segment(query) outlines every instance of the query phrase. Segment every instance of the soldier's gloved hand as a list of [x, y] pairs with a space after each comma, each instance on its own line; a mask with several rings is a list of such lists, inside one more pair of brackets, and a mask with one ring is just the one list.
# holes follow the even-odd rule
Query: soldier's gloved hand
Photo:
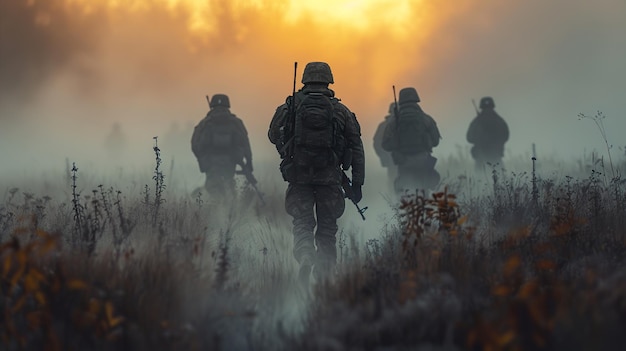
[[352, 185], [353, 201], [357, 203], [362, 199], [362, 186], [360, 185]]

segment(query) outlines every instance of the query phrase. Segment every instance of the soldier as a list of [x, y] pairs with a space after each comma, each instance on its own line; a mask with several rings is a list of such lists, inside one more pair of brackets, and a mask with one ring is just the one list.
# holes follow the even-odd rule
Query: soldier
[[384, 120], [379, 124], [375, 132], [373, 139], [373, 143], [374, 149], [376, 153], [380, 160], [381, 166], [387, 169], [387, 175], [388, 181], [392, 182], [395, 178], [397, 174], [397, 168], [392, 159], [391, 153], [383, 149], [382, 144], [384, 133], [385, 128], [393, 118], [395, 109], [395, 103], [392, 102], [389, 106], [388, 114], [386, 115]]
[[506, 122], [494, 110], [495, 106], [494, 101], [491, 97], [483, 97], [480, 102], [479, 106], [481, 110], [471, 122], [467, 132], [467, 141], [474, 145], [471, 150], [471, 154], [475, 162], [476, 169], [481, 171], [487, 162], [492, 164], [501, 163], [504, 151], [504, 145], [509, 137], [509, 130]]
[[244, 172], [253, 172], [251, 149], [247, 131], [242, 120], [230, 112], [230, 104], [228, 96], [223, 94], [214, 94], [209, 103], [210, 109], [205, 118], [201, 120], [194, 129], [191, 140], [192, 151], [197, 159], [201, 173], [206, 173], [205, 188], [209, 195], [218, 198], [231, 198], [235, 191], [235, 182], [234, 178], [236, 165], [240, 165]]
[[111, 157], [119, 158], [127, 152], [128, 140], [126, 134], [122, 130], [120, 123], [116, 122], [112, 126], [112, 128], [105, 140], [105, 148]]
[[386, 126], [383, 138], [382, 147], [391, 153], [393, 161], [398, 167], [398, 175], [393, 185], [398, 194], [408, 189], [432, 189], [438, 184], [440, 177], [438, 173], [434, 168], [437, 159], [431, 155], [432, 148], [438, 146], [441, 135], [433, 118], [425, 113], [418, 104], [420, 100], [416, 90], [411, 87], [400, 89], [398, 103], [398, 115]]
[[295, 76], [294, 80], [294, 94], [286, 99], [286, 103], [278, 107], [271, 122], [268, 133], [269, 140], [275, 145], [282, 159], [280, 169], [284, 179], [289, 183], [286, 191], [285, 206], [286, 210], [293, 218], [294, 256], [300, 265], [299, 274], [300, 283], [307, 286], [312, 268], [316, 280], [327, 278], [334, 270], [336, 263], [336, 245], [337, 219], [343, 214], [345, 207], [345, 198], [342, 186], [343, 171], [352, 167], [352, 200], [358, 203], [362, 197], [361, 189], [364, 182], [364, 166], [365, 160], [359, 125], [355, 115], [338, 99], [328, 85], [334, 83], [332, 73], [328, 64], [324, 62], [310, 62], [305, 67], [301, 82], [305, 85], [295, 93]]

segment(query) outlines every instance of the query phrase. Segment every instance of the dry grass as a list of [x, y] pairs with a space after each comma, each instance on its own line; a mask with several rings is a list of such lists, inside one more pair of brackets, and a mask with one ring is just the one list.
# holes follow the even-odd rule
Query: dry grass
[[109, 350], [270, 350], [398, 350], [431, 349], [454, 350], [540, 350], [581, 349], [608, 350], [626, 341], [622, 331], [626, 325], [626, 226], [626, 185], [619, 179], [608, 180], [597, 171], [575, 177], [506, 172], [494, 166], [487, 183], [467, 174], [447, 182], [447, 186], [436, 193], [407, 193], [393, 210], [392, 219], [378, 237], [361, 243], [359, 230], [343, 229], [338, 237], [340, 269], [333, 282], [317, 282], [310, 295], [302, 292], [295, 283], [295, 263], [291, 255], [290, 218], [284, 214], [282, 193], [276, 188], [266, 193], [267, 206], [260, 206], [253, 192], [245, 189], [233, 204], [211, 203], [208, 199], [157, 189], [164, 179], [157, 166], [154, 188], [137, 186], [134, 195], [95, 183], [88, 196], [71, 189], [64, 196], [40, 197], [16, 188], [7, 190], [0, 212], [2, 315], [0, 334], [6, 350]]

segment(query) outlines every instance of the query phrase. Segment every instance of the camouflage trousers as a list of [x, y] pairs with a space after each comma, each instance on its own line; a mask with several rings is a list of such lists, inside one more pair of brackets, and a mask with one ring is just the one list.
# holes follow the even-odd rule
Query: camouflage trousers
[[290, 183], [286, 192], [286, 198], [285, 205], [287, 213], [293, 217], [293, 229], [294, 243], [293, 252], [294, 256], [299, 263], [307, 256], [312, 259], [315, 266], [313, 274], [328, 274], [334, 267], [336, 263], [336, 234], [338, 230], [337, 220], [343, 213], [345, 209], [345, 197], [340, 185], [319, 185]]
[[482, 147], [474, 146], [471, 150], [471, 154], [475, 162], [475, 171], [484, 171], [497, 166], [502, 167], [503, 147]]
[[205, 184], [204, 187], [210, 199], [217, 201], [228, 200], [232, 200], [235, 196], [235, 185], [234, 172], [231, 174], [227, 172], [206, 172]]
[[394, 183], [394, 188], [396, 193], [400, 194], [407, 190], [412, 191], [419, 189], [432, 189], [440, 182], [440, 176], [434, 167], [434, 159], [428, 152], [424, 152], [414, 155], [407, 155], [403, 164], [398, 165], [398, 173]]
[[391, 192], [395, 191], [394, 184], [396, 177], [397, 179], [398, 172], [398, 168], [396, 165], [392, 164], [390, 165], [385, 167], [386, 169], [387, 180], [386, 184], [387, 188], [384, 191]]

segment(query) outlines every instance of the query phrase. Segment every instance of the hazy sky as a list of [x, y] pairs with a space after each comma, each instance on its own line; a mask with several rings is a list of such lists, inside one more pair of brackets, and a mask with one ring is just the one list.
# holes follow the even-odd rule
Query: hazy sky
[[[530, 154], [531, 144], [536, 142], [538, 153], [573, 160], [594, 149], [605, 152], [601, 136], [592, 121], [578, 121], [578, 113], [593, 115], [599, 110], [606, 114], [605, 124], [616, 158], [624, 153], [616, 148], [626, 145], [626, 2], [622, 0], [566, 0], [538, 1], [457, 0], [444, 2], [433, 0], [358, 1], [168, 0], [0, 0], [0, 156], [4, 169], [21, 169], [28, 164], [64, 166], [63, 159], [100, 159], [105, 139], [115, 121], [120, 123], [132, 146], [123, 155], [151, 161], [152, 136], [160, 136], [164, 153], [180, 153], [179, 160], [192, 157], [188, 148], [189, 129], [205, 115], [208, 107], [204, 96], [222, 92], [231, 96], [232, 110], [246, 122], [258, 160], [276, 158], [265, 134], [275, 108], [291, 93], [294, 60], [299, 62], [297, 87], [306, 61], [326, 61], [331, 65], [336, 83], [331, 86], [360, 119], [367, 154], [372, 157], [371, 138], [392, 99], [392, 87], [414, 86], [421, 96], [423, 109], [437, 120], [443, 139], [435, 154], [441, 158], [466, 147], [465, 132], [475, 114], [471, 99], [493, 96], [497, 110], [509, 124], [512, 134], [506, 150], [508, 156]], [[177, 147], [163, 139], [174, 121], [183, 129], [183, 146]]]

